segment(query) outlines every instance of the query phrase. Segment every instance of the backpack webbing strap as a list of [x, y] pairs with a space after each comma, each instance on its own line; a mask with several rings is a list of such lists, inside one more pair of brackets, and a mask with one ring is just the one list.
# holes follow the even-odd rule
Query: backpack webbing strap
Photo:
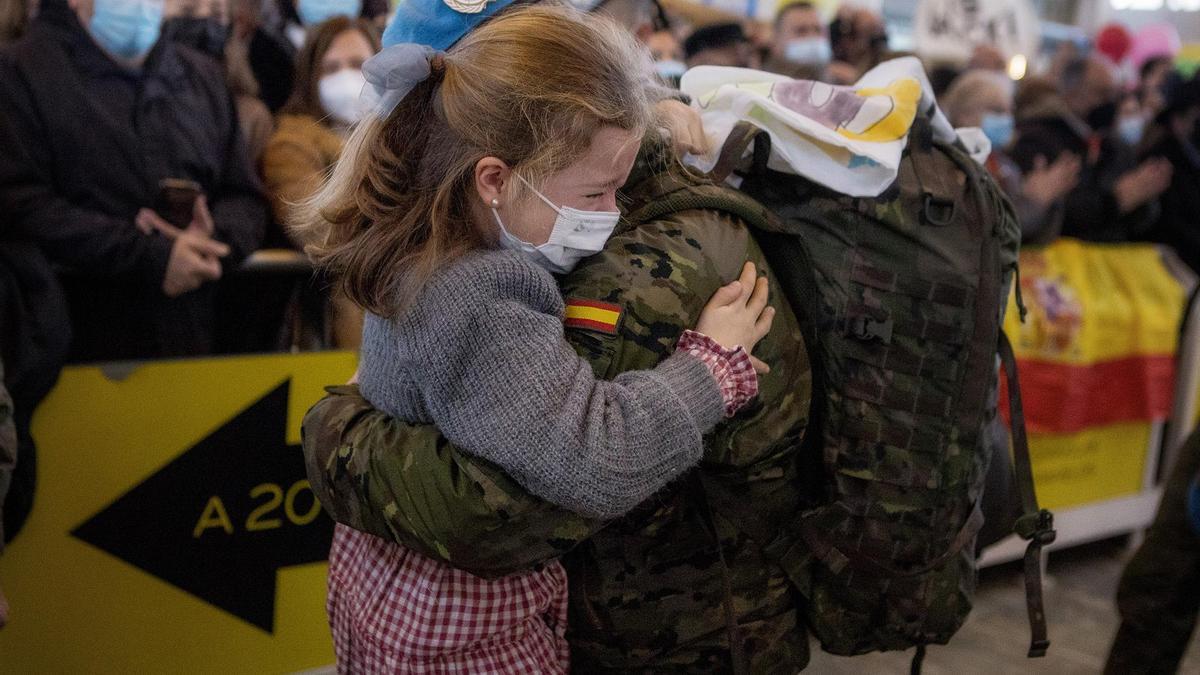
[[740, 630], [737, 624], [729, 569], [713, 513], [702, 478], [698, 470], [693, 470], [689, 480], [695, 503], [699, 506], [701, 515], [713, 538], [717, 551], [721, 574], [723, 611], [726, 624], [734, 675], [749, 675], [749, 663], [746, 656]]
[[923, 575], [942, 567], [958, 554], [976, 537], [984, 522], [983, 515], [978, 502], [972, 508], [970, 514], [946, 550], [931, 560], [925, 561], [920, 567], [908, 568], [900, 568], [879, 560], [852, 552], [843, 551], [835, 547], [827, 533], [807, 519], [800, 520], [800, 532], [815, 556], [832, 569], [837, 569], [846, 566], [882, 579], [902, 578]]
[[765, 133], [762, 129], [746, 121], [739, 121], [735, 125], [726, 139], [719, 153], [717, 161], [713, 168], [708, 172], [707, 177], [716, 183], [720, 184], [736, 170], [749, 146], [754, 143], [758, 136]]
[[1026, 597], [1031, 633], [1030, 658], [1044, 657], [1049, 646], [1042, 590], [1041, 549], [1055, 540], [1056, 533], [1053, 527], [1053, 513], [1039, 508], [1035, 491], [1015, 356], [1007, 335], [1001, 330], [999, 338], [999, 353], [1006, 375], [1009, 397], [1013, 446], [1015, 480], [1022, 504], [1023, 513], [1016, 522], [1015, 532], [1029, 542], [1024, 558], [1024, 570]]

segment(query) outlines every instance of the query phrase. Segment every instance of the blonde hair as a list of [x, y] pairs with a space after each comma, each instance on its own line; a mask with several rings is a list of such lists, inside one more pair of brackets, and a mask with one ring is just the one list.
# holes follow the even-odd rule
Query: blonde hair
[[325, 185], [295, 213], [294, 227], [318, 264], [335, 274], [340, 289], [357, 304], [378, 315], [391, 316], [403, 309], [438, 268], [471, 250], [493, 245], [497, 234], [473, 225], [471, 203], [476, 199], [474, 169], [479, 159], [495, 155], [532, 183], [569, 165], [586, 153], [596, 132], [607, 125], [641, 133], [651, 125], [653, 112], [645, 84], [649, 79], [649, 59], [628, 33], [610, 22], [563, 7], [532, 6], [507, 11], [465, 36], [445, 57], [434, 59], [432, 76], [411, 91], [385, 120], [372, 115], [357, 126]]

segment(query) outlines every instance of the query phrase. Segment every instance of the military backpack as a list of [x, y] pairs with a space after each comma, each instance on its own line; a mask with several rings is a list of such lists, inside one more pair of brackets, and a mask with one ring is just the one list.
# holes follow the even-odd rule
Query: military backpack
[[[715, 169], [703, 178], [678, 170], [663, 174], [654, 199], [630, 205], [626, 217], [635, 224], [683, 210], [702, 208], [726, 211], [750, 224], [803, 327], [815, 378], [809, 428], [798, 456], [811, 504], [786, 531], [760, 531], [753, 509], [698, 478], [699, 495], [756, 541], [807, 599], [808, 624], [827, 652], [843, 655], [917, 647], [916, 671], [927, 644], [945, 644], [962, 624], [971, 607], [976, 577], [976, 536], [983, 522], [980, 499], [989, 456], [984, 430], [996, 415], [997, 355], [1001, 355], [1009, 383], [1016, 475], [1023, 511], [1014, 528], [1030, 542], [1025, 555], [1026, 586], [1032, 632], [1031, 657], [1044, 655], [1048, 645], [1041, 599], [1039, 551], [1053, 540], [1052, 516], [1035, 501], [1012, 352], [1000, 328], [1017, 262], [1020, 233], [1010, 204], [986, 172], [960, 146], [935, 141], [927, 118], [917, 115], [895, 183], [877, 198], [850, 198], [799, 176], [768, 170], [769, 136], [745, 122], [733, 129]], [[723, 184], [736, 165], [740, 192]], [[731, 627], [736, 665], [739, 657], [735, 625]]]

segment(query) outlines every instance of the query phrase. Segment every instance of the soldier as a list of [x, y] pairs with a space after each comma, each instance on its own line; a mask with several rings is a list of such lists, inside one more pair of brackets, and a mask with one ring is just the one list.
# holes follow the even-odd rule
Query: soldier
[[1104, 672], [1111, 675], [1130, 673], [1176, 673], [1194, 630], [1200, 610], [1200, 595], [1195, 590], [1200, 578], [1200, 537], [1189, 518], [1188, 506], [1189, 492], [1200, 468], [1200, 429], [1186, 441], [1165, 487], [1158, 513], [1142, 545], [1126, 566], [1118, 589], [1117, 603], [1122, 621], [1111, 648]]
[[[712, 514], [694, 479], [678, 481], [615, 523], [591, 522], [530, 497], [513, 480], [448, 445], [433, 429], [405, 425], [376, 412], [351, 388], [340, 388], [313, 408], [305, 420], [305, 451], [314, 488], [335, 520], [406, 545], [476, 574], [493, 577], [564, 554], [570, 581], [570, 633], [574, 670], [714, 672], [731, 668], [726, 601], [729, 595], [745, 655], [753, 672], [794, 672], [807, 664], [807, 638], [796, 596], [784, 575], [720, 512]], [[614, 234], [605, 250], [562, 279], [561, 289], [568, 300], [567, 338], [603, 378], [610, 379], [624, 371], [651, 368], [671, 353], [677, 336], [695, 321], [709, 294], [735, 275], [743, 259], [765, 268], [763, 254], [741, 221], [723, 212], [697, 209], [650, 221]], [[777, 312], [774, 330], [755, 349], [772, 370], [760, 380], [760, 399], [709, 436], [700, 472], [756, 506], [764, 523], [782, 523], [798, 511], [797, 453], [807, 420], [811, 381], [805, 349], [795, 315], [779, 300], [777, 279], [768, 271]], [[628, 184], [632, 202], [649, 201], [661, 181], [661, 169], [644, 160]], [[618, 308], [611, 319], [592, 322], [572, 318], [572, 308], [587, 308], [591, 302]], [[669, 151], [657, 145], [646, 153], [662, 161]]]
[[[743, 221], [727, 209], [697, 208], [655, 218], [649, 208], [668, 194], [703, 182], [683, 172], [662, 140], [649, 139], [624, 193], [624, 212], [643, 215], [619, 228], [603, 251], [560, 280], [568, 304], [567, 337], [600, 376], [609, 380], [624, 371], [651, 368], [671, 353], [681, 331], [694, 324], [707, 298], [749, 260], [767, 273], [777, 314], [772, 332], [755, 349], [772, 370], [761, 378], [759, 400], [709, 435], [699, 473], [674, 484], [614, 523], [592, 522], [531, 497], [494, 467], [455, 450], [431, 428], [402, 424], [374, 410], [351, 388], [338, 388], [305, 418], [305, 452], [314, 488], [335, 520], [410, 547], [478, 575], [497, 576], [563, 555], [570, 579], [570, 631], [575, 671], [716, 672], [744, 666], [755, 672], [796, 672], [808, 662], [808, 641], [799, 598], [781, 569], [770, 563], [730, 516], [710, 507], [699, 481], [753, 504], [765, 530], [778, 529], [800, 509], [797, 456], [807, 422], [812, 382], [807, 355], [796, 316], [782, 300], [779, 284]], [[440, 1], [427, 3], [426, 12], [448, 17]], [[458, 14], [463, 34], [479, 20]]]

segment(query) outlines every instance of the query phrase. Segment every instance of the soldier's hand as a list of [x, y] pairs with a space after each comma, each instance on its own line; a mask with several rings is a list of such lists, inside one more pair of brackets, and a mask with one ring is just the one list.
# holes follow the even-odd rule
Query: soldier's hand
[[[767, 306], [769, 291], [767, 279], [757, 277], [756, 266], [748, 261], [744, 266], [740, 278], [717, 290], [702, 311], [695, 329], [711, 338], [727, 350], [741, 346], [749, 353], [770, 330], [775, 314], [774, 308]], [[751, 356], [756, 371], [762, 374], [770, 371], [768, 365]]]
[[670, 137], [673, 149], [677, 157], [682, 157], [686, 154], [703, 155], [709, 151], [709, 142], [705, 134], [700, 114], [688, 105], [673, 99], [667, 99], [655, 104], [664, 133]]

